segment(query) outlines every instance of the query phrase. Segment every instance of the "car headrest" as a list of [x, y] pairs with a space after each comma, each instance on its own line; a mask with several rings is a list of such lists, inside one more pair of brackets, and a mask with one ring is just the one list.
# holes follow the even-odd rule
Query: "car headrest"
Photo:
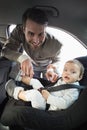
[[87, 86], [87, 56], [82, 56], [84, 57], [77, 57], [76, 59], [80, 61], [83, 65], [85, 69], [83, 77], [80, 82], [80, 85], [84, 85]]

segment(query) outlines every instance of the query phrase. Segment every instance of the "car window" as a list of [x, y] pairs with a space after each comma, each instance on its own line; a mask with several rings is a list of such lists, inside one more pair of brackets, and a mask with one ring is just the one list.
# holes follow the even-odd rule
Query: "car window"
[[55, 36], [63, 45], [60, 56], [60, 61], [58, 67], [59, 65], [59, 69], [61, 73], [62, 72], [63, 66], [66, 61], [70, 59], [76, 58], [77, 57], [86, 56], [87, 54], [87, 50], [84, 45], [84, 43], [82, 43], [82, 41], [72, 34], [69, 34], [71, 33], [59, 28], [47, 27], [47, 32], [49, 32]]

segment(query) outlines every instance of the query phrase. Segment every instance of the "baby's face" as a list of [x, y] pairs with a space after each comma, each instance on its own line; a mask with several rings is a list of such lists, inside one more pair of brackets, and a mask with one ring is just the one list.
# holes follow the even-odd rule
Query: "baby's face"
[[80, 80], [80, 69], [78, 65], [74, 63], [66, 63], [63, 70], [62, 76], [63, 80], [67, 83], [72, 83]]

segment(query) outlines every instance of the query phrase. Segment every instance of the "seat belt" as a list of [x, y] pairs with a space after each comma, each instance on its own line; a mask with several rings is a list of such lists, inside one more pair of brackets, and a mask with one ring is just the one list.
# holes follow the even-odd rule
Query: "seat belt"
[[86, 89], [87, 87], [85, 86], [72, 84], [61, 84], [63, 85], [54, 86], [56, 87], [52, 86], [43, 88], [41, 88], [41, 90], [45, 89], [43, 90], [48, 90], [50, 92], [58, 91], [67, 89], [76, 88], [82, 90], [82, 89]]

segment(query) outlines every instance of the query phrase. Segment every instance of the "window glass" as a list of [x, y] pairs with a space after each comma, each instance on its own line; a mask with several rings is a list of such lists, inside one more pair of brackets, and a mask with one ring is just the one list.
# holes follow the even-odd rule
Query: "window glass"
[[16, 26], [15, 24], [11, 24], [13, 25], [9, 26], [9, 33], [11, 33]]
[[10, 35], [10, 34], [16, 26], [15, 24], [12, 24], [8, 26], [7, 31], [7, 37], [11, 36]]
[[86, 56], [87, 54], [87, 50], [82, 44], [82, 42], [73, 35], [72, 35], [69, 33], [59, 28], [57, 29], [51, 27], [47, 27], [47, 32], [49, 32], [55, 36], [63, 45], [60, 56], [60, 61], [58, 67], [59, 65], [59, 69], [61, 73], [64, 65], [64, 64], [67, 60], [82, 56]]

